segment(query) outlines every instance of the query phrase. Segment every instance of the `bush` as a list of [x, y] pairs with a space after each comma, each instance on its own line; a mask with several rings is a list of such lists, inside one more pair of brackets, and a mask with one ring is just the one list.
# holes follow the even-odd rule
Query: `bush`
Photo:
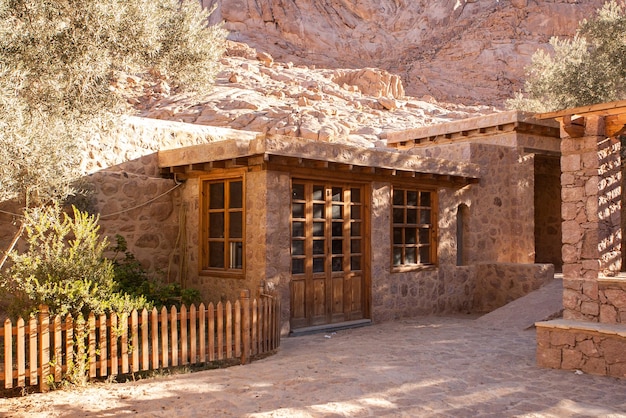
[[[127, 248], [127, 243], [123, 236], [116, 235], [116, 246], [111, 249], [116, 253], [113, 261], [113, 265], [117, 291], [126, 294], [145, 298], [150, 304], [157, 307], [197, 303], [201, 302], [201, 294], [195, 289], [184, 289], [177, 283], [171, 283], [165, 284], [156, 278], [150, 278], [148, 274], [135, 257]], [[123, 253], [123, 258], [118, 261], [118, 256]]]
[[86, 315], [90, 312], [98, 314], [111, 311], [120, 312], [129, 312], [133, 309], [141, 309], [148, 306], [146, 299], [140, 296], [124, 294], [117, 289], [112, 261], [102, 256], [109, 246], [106, 238], [101, 239], [98, 233], [98, 218], [73, 208], [73, 216], [69, 216], [56, 205], [26, 212], [26, 239], [29, 247], [22, 253], [14, 251], [10, 254], [11, 266], [8, 271], [0, 276], [0, 286], [14, 297], [9, 310], [12, 316], [26, 316], [35, 312], [40, 304], [49, 306], [51, 315], [79, 314]]

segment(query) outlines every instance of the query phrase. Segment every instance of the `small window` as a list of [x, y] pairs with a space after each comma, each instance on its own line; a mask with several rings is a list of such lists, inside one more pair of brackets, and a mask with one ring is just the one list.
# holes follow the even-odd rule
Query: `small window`
[[434, 227], [435, 222], [434, 218], [435, 210], [433, 204], [436, 193], [429, 191], [394, 188], [392, 199], [392, 266], [396, 268], [435, 264], [436, 251]]
[[225, 179], [204, 181], [202, 185], [203, 197], [203, 227], [202, 270], [218, 270], [226, 272], [242, 272], [244, 265], [244, 232], [245, 228], [243, 178]]

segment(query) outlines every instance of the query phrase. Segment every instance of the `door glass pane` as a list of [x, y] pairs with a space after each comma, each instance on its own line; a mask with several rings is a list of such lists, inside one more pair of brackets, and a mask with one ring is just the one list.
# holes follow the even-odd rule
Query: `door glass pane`
[[313, 207], [313, 218], [320, 219], [324, 219], [325, 217], [325, 205], [323, 204], [314, 204]]
[[292, 222], [292, 236], [295, 237], [304, 237], [305, 235], [305, 223], [303, 222]]
[[304, 218], [305, 216], [305, 204], [301, 203], [293, 203], [292, 206], [292, 216], [295, 218]]
[[334, 272], [343, 271], [343, 257], [333, 257], [332, 260], [332, 271]]
[[420, 223], [423, 224], [430, 224], [431, 222], [431, 211], [422, 209], [420, 212]]
[[209, 185], [209, 203], [210, 201], [209, 209], [220, 209], [224, 208], [224, 183], [213, 183]]
[[404, 206], [404, 192], [401, 190], [394, 190], [393, 193], [393, 205], [398, 206]]
[[342, 202], [343, 200], [343, 189], [339, 187], [333, 187], [332, 190], [332, 201], [337, 202]]
[[418, 192], [416, 191], [407, 191], [407, 206], [417, 206], [418, 204]]
[[316, 273], [321, 273], [325, 271], [324, 264], [324, 258], [314, 258], [313, 261], [313, 272]]
[[417, 209], [407, 209], [406, 212], [407, 220], [406, 218], [406, 223], [409, 224], [417, 224], [417, 213], [418, 213]]
[[420, 255], [420, 262], [424, 264], [428, 264], [431, 262], [430, 257], [430, 246], [422, 246], [424, 247], [420, 247], [419, 251]]
[[324, 200], [324, 186], [313, 186], [313, 190], [312, 199], [315, 200]]
[[230, 242], [230, 269], [243, 269], [243, 242]]
[[359, 205], [353, 205], [355, 206], [351, 206], [351, 219], [356, 220], [362, 219], [361, 218], [361, 206]]
[[305, 266], [304, 259], [292, 259], [292, 274], [303, 274], [305, 271]]
[[224, 268], [224, 242], [209, 242], [209, 267], [218, 268]]
[[404, 223], [404, 209], [402, 208], [394, 208], [393, 211], [393, 223], [400, 224]]
[[295, 200], [304, 200], [305, 198], [305, 185], [303, 184], [293, 184], [292, 189], [292, 199]]
[[358, 188], [352, 188], [351, 191], [351, 201], [354, 203], [360, 203], [361, 201], [361, 190]]
[[332, 225], [332, 236], [335, 237], [339, 237], [343, 236], [343, 222], [333, 222]]
[[313, 225], [313, 236], [318, 237], [322, 237], [324, 236], [324, 232], [325, 224], [324, 222], [314, 222]]
[[361, 257], [359, 256], [352, 256], [351, 259], [351, 267], [350, 267], [352, 271], [356, 271], [361, 270]]
[[422, 244], [428, 244], [430, 239], [430, 233], [429, 235], [430, 230], [426, 228], [423, 228], [419, 229], [419, 243]]
[[332, 218], [335, 219], [343, 219], [343, 205], [333, 205], [332, 208]]
[[230, 183], [230, 189], [229, 204], [230, 208], [242, 208], [242, 198], [243, 196], [242, 181], [234, 181]]
[[423, 206], [430, 207], [431, 205], [431, 193], [429, 192], [421, 192], [420, 201], [420, 205]]
[[351, 242], [351, 252], [354, 253], [361, 253], [361, 240], [359, 239], [352, 239]]
[[321, 240], [314, 240], [313, 243], [313, 254], [318, 255], [323, 255], [325, 252], [325, 240], [323, 239]]
[[351, 236], [361, 236], [361, 223], [359, 222], [352, 222], [351, 225]]
[[332, 241], [332, 254], [343, 254], [343, 240], [336, 240], [336, 239]]
[[296, 240], [292, 241], [292, 255], [303, 255], [305, 254], [305, 250], [304, 241], [302, 240]]
[[242, 231], [242, 212], [230, 212], [230, 221], [229, 230], [230, 238], [243, 238]]
[[224, 215], [223, 211], [218, 213], [209, 213], [209, 238], [224, 238]]

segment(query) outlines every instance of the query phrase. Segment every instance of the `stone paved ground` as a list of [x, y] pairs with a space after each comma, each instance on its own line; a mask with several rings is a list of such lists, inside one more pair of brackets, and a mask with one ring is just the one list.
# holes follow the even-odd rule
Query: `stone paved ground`
[[385, 323], [344, 331], [331, 335], [320, 334], [284, 339], [279, 354], [248, 365], [121, 384], [100, 385], [81, 391], [61, 391], [0, 401], [0, 415], [10, 417], [85, 416], [193, 417], [340, 417], [344, 416], [433, 417], [626, 417], [626, 381], [565, 371], [540, 369], [535, 366], [535, 331], [502, 331], [493, 325], [485, 325], [468, 318], [433, 318], [429, 317]]

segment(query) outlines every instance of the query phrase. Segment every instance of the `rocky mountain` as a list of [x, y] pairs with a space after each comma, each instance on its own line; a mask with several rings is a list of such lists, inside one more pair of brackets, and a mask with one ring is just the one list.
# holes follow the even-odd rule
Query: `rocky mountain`
[[503, 108], [503, 102], [523, 87], [524, 70], [535, 50], [547, 46], [551, 36], [571, 36], [583, 18], [592, 16], [605, 0], [262, 0], [202, 0], [206, 7], [216, 7], [211, 19], [223, 22], [231, 40], [226, 55], [222, 58], [223, 69], [212, 92], [191, 96], [171, 95], [166, 80], [158, 86], [144, 86], [136, 79], [119, 80], [118, 88], [144, 89], [150, 93], [139, 105], [143, 116], [312, 139], [347, 142], [368, 146], [383, 145], [387, 132], [406, 129], [494, 112]]
[[539, 48], [545, 47], [551, 36], [567, 37], [574, 33], [581, 19], [592, 16], [594, 11], [603, 5], [606, 0], [201, 0], [206, 7], [217, 7], [212, 17], [215, 22], [223, 20], [232, 40], [245, 43], [258, 50], [269, 53], [278, 61], [328, 68], [353, 68], [375, 67], [384, 69], [401, 77], [408, 95], [419, 97], [428, 94], [441, 101], [469, 104], [500, 105], [523, 85], [524, 68], [530, 61], [530, 55]]

